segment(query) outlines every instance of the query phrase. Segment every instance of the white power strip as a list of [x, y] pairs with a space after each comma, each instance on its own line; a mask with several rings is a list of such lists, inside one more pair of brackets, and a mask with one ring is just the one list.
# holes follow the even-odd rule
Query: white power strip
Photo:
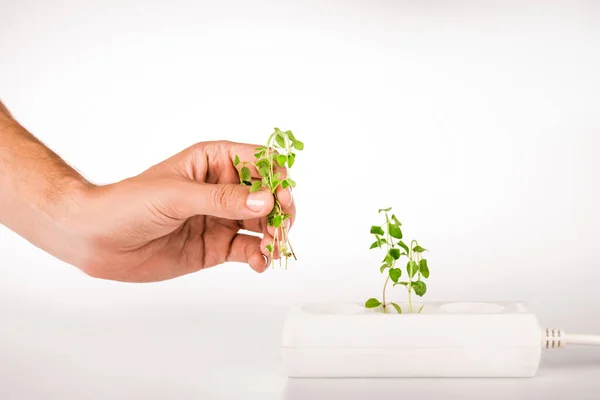
[[[281, 347], [285, 369], [289, 377], [319, 377], [323, 378], [378, 377], [532, 377], [536, 375], [540, 363], [542, 348], [563, 348], [567, 343], [576, 344], [600, 345], [600, 337], [588, 335], [566, 335], [563, 330], [541, 328], [535, 316], [519, 303], [489, 303], [467, 302], [463, 303], [426, 303], [421, 313], [398, 314], [366, 309], [361, 305], [349, 303], [308, 304], [301, 307], [287, 317], [283, 331]], [[400, 305], [404, 311], [408, 309], [406, 305]]]

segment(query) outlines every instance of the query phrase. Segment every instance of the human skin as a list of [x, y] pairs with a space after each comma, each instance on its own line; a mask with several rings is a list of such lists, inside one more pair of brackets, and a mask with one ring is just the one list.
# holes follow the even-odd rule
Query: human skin
[[[238, 171], [233, 164], [235, 156], [251, 161], [257, 145], [218, 141], [198, 143], [137, 175], [109, 185], [96, 185], [87, 180], [23, 127], [0, 101], [0, 223], [48, 253], [93, 277], [124, 282], [152, 282], [170, 279], [229, 262], [248, 263], [256, 272], [263, 272], [271, 261], [266, 247], [273, 239], [273, 227], [267, 227], [266, 218], [274, 204], [273, 196], [267, 189], [251, 194], [247, 186], [240, 185]], [[291, 190], [279, 188], [277, 195], [284, 211], [292, 216], [287, 223], [289, 229], [293, 225], [296, 213]], [[260, 178], [257, 172], [253, 170], [253, 178]], [[259, 234], [244, 234], [242, 230]], [[287, 173], [281, 169], [282, 177]]]

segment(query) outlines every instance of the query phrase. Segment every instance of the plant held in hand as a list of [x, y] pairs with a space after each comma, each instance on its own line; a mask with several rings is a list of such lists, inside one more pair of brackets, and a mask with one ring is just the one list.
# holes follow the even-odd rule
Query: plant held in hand
[[[386, 274], [381, 301], [376, 298], [370, 298], [365, 303], [365, 307], [370, 308], [382, 306], [385, 313], [388, 306], [392, 306], [398, 313], [402, 313], [401, 307], [396, 303], [386, 301], [386, 289], [391, 280], [394, 286], [400, 285], [406, 287], [408, 294], [409, 312], [413, 313], [412, 292], [421, 298], [427, 292], [427, 286], [423, 279], [429, 278], [429, 268], [426, 259], [422, 256], [426, 249], [420, 246], [416, 240], [412, 240], [409, 247], [402, 241], [403, 235], [401, 228], [402, 224], [394, 214], [390, 215], [391, 208], [378, 210], [385, 215], [385, 224], [371, 227], [371, 232], [375, 237], [376, 241], [371, 245], [371, 249], [384, 249], [386, 253], [379, 271]], [[405, 271], [396, 265], [401, 261], [404, 256], [407, 260]], [[406, 279], [400, 280], [404, 272]], [[418, 311], [422, 311], [423, 305]]]
[[[264, 188], [270, 190], [274, 197], [274, 206], [267, 218], [268, 225], [275, 228], [274, 241], [266, 247], [272, 258], [276, 251], [285, 258], [285, 265], [287, 270], [289, 256], [297, 259], [293, 249], [284, 223], [291, 215], [285, 214], [276, 194], [278, 187], [286, 188], [291, 187], [296, 187], [295, 181], [288, 177], [282, 177], [280, 172], [276, 172], [277, 166], [289, 169], [295, 164], [296, 152], [304, 149], [304, 144], [294, 136], [291, 130], [283, 131], [276, 127], [269, 137], [265, 146], [257, 147], [254, 162], [241, 161], [237, 155], [234, 162], [235, 166], [241, 165], [240, 174], [240, 184], [250, 186], [250, 192], [256, 192]], [[250, 168], [255, 168], [260, 175], [261, 179], [252, 181]]]

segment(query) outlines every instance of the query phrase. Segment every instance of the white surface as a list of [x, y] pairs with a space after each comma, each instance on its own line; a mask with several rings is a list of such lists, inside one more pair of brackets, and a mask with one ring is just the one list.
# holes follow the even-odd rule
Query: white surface
[[[294, 309], [286, 319], [281, 340], [282, 357], [286, 375], [295, 378], [464, 378], [532, 377], [536, 374], [539, 366], [542, 346], [542, 330], [535, 315], [523, 310], [523, 304], [504, 303], [500, 304], [475, 302], [469, 303], [425, 303], [422, 313], [409, 313], [409, 305], [399, 305], [405, 311], [401, 315], [394, 311], [384, 313], [382, 306], [377, 309], [356, 308], [356, 303], [337, 303], [311, 304]], [[456, 305], [461, 308], [460, 313], [446, 311], [456, 309]], [[482, 308], [487, 308], [490, 312], [482, 315]]]
[[[505, 379], [339, 379], [328, 380], [308, 379], [289, 380], [284, 376], [280, 355], [280, 338], [286, 307], [260, 304], [234, 305], [203, 305], [190, 303], [171, 306], [78, 307], [19, 300], [11, 303], [2, 299], [0, 312], [0, 398], [4, 400], [73, 399], [99, 400], [108, 398], [117, 400], [158, 399], [311, 399], [397, 399], [399, 390], [406, 396], [417, 396], [421, 399], [513, 399], [518, 400], [595, 399], [600, 388], [600, 348], [569, 348], [544, 352], [539, 373], [535, 378]], [[577, 316], [559, 304], [537, 305], [542, 325], [558, 324], [562, 327], [585, 332], [600, 332], [600, 323], [597, 318], [586, 320]], [[580, 311], [599, 316], [600, 308], [580, 305]]]

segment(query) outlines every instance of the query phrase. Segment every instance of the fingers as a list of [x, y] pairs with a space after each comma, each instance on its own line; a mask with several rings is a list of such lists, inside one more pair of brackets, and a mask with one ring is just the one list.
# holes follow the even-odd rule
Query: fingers
[[274, 206], [274, 196], [267, 190], [262, 190], [254, 193], [250, 193], [249, 187], [236, 184], [209, 184], [183, 179], [175, 181], [173, 188], [167, 196], [171, 196], [166, 200], [170, 203], [167, 208], [171, 209], [174, 218], [186, 219], [196, 215], [206, 215], [233, 220], [242, 220], [266, 217]]
[[227, 257], [227, 262], [240, 262], [249, 264], [252, 269], [258, 272], [263, 272], [266, 270], [270, 263], [268, 256], [264, 254], [260, 247], [262, 243], [261, 238], [249, 235], [237, 234], [232, 241], [230, 252]]

